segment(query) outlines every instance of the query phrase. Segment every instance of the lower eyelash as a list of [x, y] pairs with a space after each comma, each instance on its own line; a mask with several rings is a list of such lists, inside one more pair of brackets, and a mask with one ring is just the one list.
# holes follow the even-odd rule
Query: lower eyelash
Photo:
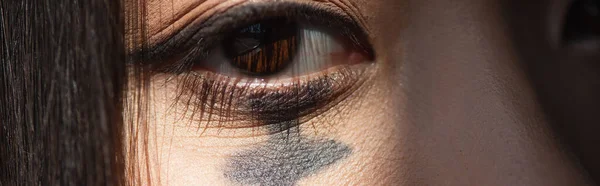
[[[251, 128], [272, 125], [284, 125], [288, 121], [299, 120], [298, 125], [315, 117], [330, 109], [345, 98], [365, 80], [363, 76], [366, 69], [360, 65], [344, 66], [326, 72], [320, 72], [316, 75], [295, 78], [285, 85], [278, 86], [270, 82], [252, 83], [243, 83], [237, 78], [232, 78], [208, 72], [185, 74], [175, 77], [177, 84], [177, 102], [174, 107], [192, 108], [185, 109], [184, 113], [191, 123], [204, 123], [198, 128], [203, 130], [214, 128], [224, 129], [229, 128]], [[273, 126], [281, 130], [286, 130], [293, 126]], [[272, 133], [279, 131], [268, 131]]]

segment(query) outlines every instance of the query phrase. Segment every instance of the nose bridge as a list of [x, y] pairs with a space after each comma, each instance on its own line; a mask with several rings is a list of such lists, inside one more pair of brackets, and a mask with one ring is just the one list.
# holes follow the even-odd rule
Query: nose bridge
[[[502, 117], [505, 122], [517, 122], [538, 113], [531, 88], [520, 66], [510, 38], [506, 32], [506, 25], [502, 19], [498, 10], [491, 1], [462, 1], [450, 3], [439, 2], [439, 4], [421, 9], [414, 5], [414, 18], [407, 32], [406, 39], [411, 40], [406, 47], [407, 63], [406, 72], [414, 82], [408, 82], [409, 86], [414, 85], [416, 89], [427, 89], [430, 95], [426, 96], [432, 111], [430, 117], [432, 122], [457, 123], [481, 123], [494, 122]], [[518, 114], [523, 105], [530, 105], [526, 114]], [[413, 104], [419, 108], [419, 101]]]
[[459, 185], [566, 185], [581, 184], [585, 182], [580, 171], [561, 149], [550, 130], [537, 102], [531, 86], [519, 64], [519, 60], [513, 42], [507, 33], [507, 25], [502, 18], [500, 1], [492, 0], [469, 0], [455, 1], [432, 0], [428, 1], [410, 1], [410, 18], [404, 34], [405, 42], [404, 62], [401, 74], [406, 77], [403, 82], [407, 99], [405, 110], [408, 122], [403, 128], [407, 131], [407, 148], [413, 159], [406, 169], [412, 169], [413, 180], [420, 180], [428, 184]]

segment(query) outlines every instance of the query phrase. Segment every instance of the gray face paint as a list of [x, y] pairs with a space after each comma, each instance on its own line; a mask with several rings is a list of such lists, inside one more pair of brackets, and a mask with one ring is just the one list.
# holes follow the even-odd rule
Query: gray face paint
[[[299, 127], [292, 127], [288, 130], [271, 135], [265, 144], [233, 155], [229, 161], [225, 175], [228, 178], [239, 183], [266, 186], [286, 186], [293, 185], [299, 180], [326, 167], [347, 156], [351, 153], [351, 149], [347, 146], [339, 142], [332, 140], [316, 140], [306, 138], [300, 135]], [[277, 127], [270, 127], [273, 132], [282, 131]]]
[[[248, 107], [252, 110], [258, 121], [268, 124], [266, 127], [270, 135], [265, 143], [232, 155], [226, 166], [225, 177], [231, 180], [244, 185], [279, 186], [286, 186], [295, 185], [297, 181], [318, 171], [348, 156], [352, 150], [346, 145], [330, 139], [315, 139], [302, 136], [299, 127], [298, 117], [322, 105], [331, 93], [329, 82], [323, 81], [316, 81], [289, 93], [261, 93], [249, 96]], [[291, 102], [288, 100], [296, 100]]]

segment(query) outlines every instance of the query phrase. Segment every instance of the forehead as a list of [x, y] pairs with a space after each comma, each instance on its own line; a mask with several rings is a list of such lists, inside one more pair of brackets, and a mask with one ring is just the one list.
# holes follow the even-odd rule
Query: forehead
[[[167, 37], [183, 27], [195, 21], [206, 19], [213, 15], [234, 7], [246, 4], [257, 3], [265, 3], [272, 2], [275, 0], [149, 0], [145, 6], [145, 24], [148, 34], [150, 42], [155, 42]], [[341, 10], [346, 14], [352, 17], [362, 26], [368, 29], [368, 17], [372, 16], [370, 12], [375, 13], [372, 11], [368, 11], [372, 5], [380, 0], [359, 0], [279, 0], [279, 2], [284, 1], [308, 3], [319, 5], [333, 6]]]

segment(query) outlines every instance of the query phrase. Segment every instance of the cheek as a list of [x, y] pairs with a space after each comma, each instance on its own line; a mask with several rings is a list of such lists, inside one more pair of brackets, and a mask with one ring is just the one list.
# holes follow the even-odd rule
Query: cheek
[[404, 130], [407, 125], [406, 121], [402, 120], [404, 100], [401, 92], [389, 88], [388, 74], [378, 71], [374, 77], [366, 82], [368, 85], [362, 87], [340, 104], [340, 111], [327, 113], [324, 117], [329, 119], [331, 128], [322, 130], [309, 128], [305, 131], [313, 136], [330, 136], [340, 142], [346, 144], [352, 148], [352, 153], [347, 158], [331, 167], [326, 171], [299, 182], [300, 185], [314, 183], [326, 185], [398, 185], [407, 172], [404, 168], [409, 162], [404, 161], [403, 156], [411, 154], [401, 145], [405, 143], [408, 130]]
[[261, 142], [261, 138], [243, 138], [239, 140], [223, 140], [218, 136], [232, 136], [236, 135], [230, 130], [219, 131], [212, 129], [203, 130], [204, 122], [190, 120], [193, 108], [179, 107], [177, 101], [176, 86], [165, 79], [158, 77], [153, 80], [149, 93], [147, 121], [139, 121], [144, 124], [136, 126], [136, 134], [130, 134], [131, 138], [137, 139], [137, 144], [138, 151], [135, 159], [139, 165], [143, 181], [147, 177], [151, 178], [151, 183], [144, 183], [143, 185], [157, 184], [168, 185], [196, 185], [200, 183], [210, 183], [216, 185], [229, 185], [224, 177], [221, 168], [225, 163], [223, 158], [239, 149]]

